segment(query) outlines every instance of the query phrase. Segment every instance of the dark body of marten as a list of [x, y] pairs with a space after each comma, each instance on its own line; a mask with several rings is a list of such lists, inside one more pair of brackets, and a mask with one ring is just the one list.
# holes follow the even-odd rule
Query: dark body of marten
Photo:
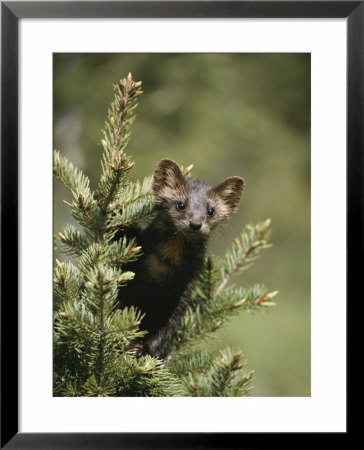
[[178, 327], [179, 320], [188, 303], [191, 292], [202, 266], [209, 233], [218, 223], [227, 218], [235, 211], [239, 203], [244, 187], [243, 179], [239, 177], [229, 177], [215, 188], [202, 180], [184, 177], [179, 167], [174, 161], [166, 159], [159, 162], [155, 170], [153, 186], [157, 216], [146, 228], [130, 227], [119, 234], [136, 238], [137, 245], [141, 245], [143, 254], [140, 258], [124, 269], [135, 272], [135, 278], [119, 291], [120, 307], [134, 306], [146, 314], [140, 326], [149, 332], [142, 342], [143, 348], [141, 352], [164, 358], [170, 342]]

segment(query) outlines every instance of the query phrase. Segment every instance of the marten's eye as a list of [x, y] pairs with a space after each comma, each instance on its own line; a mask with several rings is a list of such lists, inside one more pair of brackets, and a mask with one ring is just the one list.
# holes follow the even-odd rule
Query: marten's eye
[[183, 211], [185, 208], [185, 204], [183, 202], [179, 202], [176, 206], [176, 209], [179, 211]]
[[213, 216], [215, 212], [214, 208], [209, 208], [207, 212], [207, 214], [211, 217]]

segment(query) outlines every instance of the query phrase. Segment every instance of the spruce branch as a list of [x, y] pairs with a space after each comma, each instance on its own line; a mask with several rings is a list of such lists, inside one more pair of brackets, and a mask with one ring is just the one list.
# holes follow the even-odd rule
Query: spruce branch
[[149, 201], [145, 199], [140, 199], [128, 204], [120, 211], [115, 212], [111, 215], [107, 221], [105, 226], [105, 230], [111, 230], [121, 228], [132, 224], [140, 221], [148, 217], [153, 213], [154, 209], [154, 202], [150, 199]]
[[116, 392], [115, 381], [116, 380], [103, 376], [97, 381], [96, 377], [93, 374], [86, 382], [83, 387], [84, 396], [89, 397], [107, 397], [115, 395]]
[[60, 181], [74, 194], [78, 197], [79, 193], [83, 193], [84, 196], [89, 197], [91, 196], [91, 192], [89, 187], [90, 181], [88, 177], [79, 169], [74, 167], [74, 165], [66, 158], [62, 156], [58, 150], [54, 150], [53, 170], [54, 176]]
[[122, 197], [116, 202], [110, 204], [110, 210], [113, 210], [115, 208], [119, 209], [124, 207], [131, 203], [135, 202], [139, 200], [145, 199], [153, 201], [153, 195], [151, 190], [153, 182], [153, 176], [143, 178], [145, 179], [141, 182], [137, 181], [135, 182], [129, 182], [124, 188], [122, 193]]
[[62, 244], [61, 249], [62, 252], [69, 255], [81, 255], [83, 251], [87, 249], [91, 242], [90, 241], [87, 236], [84, 235], [72, 225], [68, 224], [67, 226], [63, 228], [61, 232], [60, 231], [56, 237]]
[[76, 382], [74, 382], [64, 379], [64, 376], [61, 380], [57, 380], [57, 376], [56, 379], [56, 383], [54, 389], [54, 396], [59, 397], [57, 396], [64, 397], [77, 397], [81, 395], [82, 389]]
[[95, 233], [98, 231], [100, 224], [100, 214], [98, 206], [90, 189], [88, 177], [84, 175], [82, 171], [74, 167], [72, 163], [66, 158], [60, 155], [59, 151], [55, 150], [54, 153], [54, 163], [53, 168], [54, 176], [58, 179], [72, 192], [73, 198], [72, 204], [66, 202], [71, 208], [71, 214], [80, 224]]
[[103, 258], [104, 262], [112, 267], [121, 267], [128, 263], [135, 261], [141, 254], [141, 246], [137, 246], [135, 239], [126, 240], [128, 239], [124, 237], [116, 241], [114, 241], [107, 245], [103, 254]]
[[235, 273], [242, 268], [243, 263], [250, 261], [256, 256], [257, 249], [261, 246], [256, 244], [263, 236], [265, 240], [261, 247], [268, 247], [267, 240], [269, 236], [268, 231], [270, 220], [259, 224], [247, 226], [240, 238], [235, 240], [231, 248], [227, 253], [223, 261], [210, 255], [206, 258], [197, 283], [193, 290], [190, 302], [185, 313], [180, 320], [179, 329], [169, 348], [167, 360], [168, 364], [180, 352], [184, 353], [198, 341], [208, 339], [232, 317], [242, 311], [262, 310], [275, 305], [272, 300], [278, 291], [269, 292], [264, 285], [258, 284], [238, 288], [232, 287], [226, 288], [227, 280]]
[[109, 164], [110, 170], [108, 174], [108, 178], [105, 184], [108, 184], [108, 191], [105, 198], [99, 202], [102, 212], [106, 214], [110, 204], [114, 198], [119, 198], [119, 193], [120, 187], [125, 180], [128, 173], [135, 163], [131, 162], [130, 158], [123, 154], [119, 163], [118, 166], [112, 163]]
[[137, 99], [142, 93], [140, 87], [142, 82], [135, 82], [132, 78], [131, 72], [127, 77], [119, 81], [119, 83], [114, 85], [114, 98], [108, 110], [108, 120], [103, 131], [103, 138], [101, 142], [104, 150], [102, 161], [102, 175], [98, 186], [97, 195], [100, 207], [104, 215], [109, 210], [110, 204], [118, 200], [122, 195], [123, 188], [127, 182], [130, 171], [134, 165], [130, 158], [124, 152], [130, 137], [130, 128], [135, 119], [135, 109], [137, 106]]
[[101, 242], [93, 242], [87, 249], [83, 250], [79, 257], [78, 266], [82, 274], [86, 276], [89, 270], [90, 270], [97, 265], [101, 264], [115, 268], [122, 268], [125, 264], [136, 260], [141, 255], [141, 247], [136, 245], [135, 239], [128, 239], [124, 237], [114, 241], [105, 240]]
[[155, 358], [148, 356], [142, 356], [137, 358], [130, 356], [123, 358], [120, 366], [117, 372], [118, 388], [116, 395], [123, 396], [164, 397], [179, 396], [183, 395], [183, 390], [180, 381], [177, 376], [170, 373], [164, 366], [163, 362]]
[[81, 328], [84, 330], [88, 330], [97, 333], [97, 322], [95, 316], [87, 311], [84, 305], [80, 306], [78, 302], [69, 302], [63, 305], [64, 311], [60, 311], [58, 314], [61, 318], [69, 321], [74, 323], [70, 326], [74, 325], [77, 328]]
[[[192, 362], [188, 363], [188, 372], [182, 376], [182, 384], [185, 391], [184, 395], [191, 396], [216, 397], [221, 396], [247, 396], [250, 389], [249, 384], [253, 375], [254, 371], [245, 372], [246, 361], [240, 351], [234, 352], [228, 347], [218, 353], [198, 352], [194, 353], [191, 357]], [[171, 366], [172, 372], [180, 367], [181, 359], [177, 364]]]
[[115, 311], [115, 313], [108, 318], [107, 324], [108, 330], [108, 334], [116, 334], [118, 333], [123, 335], [127, 341], [132, 341], [136, 339], [144, 336], [147, 332], [143, 330], [139, 330], [139, 327], [144, 315], [142, 312], [132, 307], [128, 308], [126, 307], [121, 310], [119, 309]]
[[78, 300], [81, 294], [82, 280], [78, 268], [70, 262], [67, 263], [56, 260], [56, 263], [54, 271], [54, 277], [53, 281], [54, 287], [54, 302], [56, 306], [65, 301], [72, 302]]
[[58, 342], [59, 351], [63, 358], [68, 356], [75, 359], [71, 362], [78, 368], [75, 370], [83, 372], [89, 363], [90, 350], [94, 345], [97, 334], [97, 321], [93, 314], [88, 311], [85, 307], [77, 302], [70, 302], [65, 304], [60, 312], [56, 314], [55, 325], [55, 331]]
[[200, 350], [192, 353], [184, 354], [183, 352], [176, 357], [167, 361], [168, 365], [168, 369], [172, 371], [173, 373], [177, 373], [181, 376], [186, 376], [189, 372], [194, 373], [203, 373], [207, 371], [211, 365], [211, 364], [214, 359], [214, 354], [205, 350]]
[[219, 296], [233, 275], [243, 269], [245, 264], [252, 261], [254, 256], [256, 256], [261, 248], [265, 248], [269, 247], [267, 244], [267, 240], [269, 236], [269, 229], [271, 222], [268, 218], [265, 222], [254, 225], [247, 225], [246, 228], [239, 238], [236, 238], [230, 250], [225, 257], [225, 263], [222, 270], [223, 278], [214, 295], [215, 298]]

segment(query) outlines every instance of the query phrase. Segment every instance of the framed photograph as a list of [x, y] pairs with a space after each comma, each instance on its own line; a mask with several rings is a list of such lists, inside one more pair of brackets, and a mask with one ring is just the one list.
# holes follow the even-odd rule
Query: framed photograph
[[361, 266], [352, 262], [361, 257], [362, 205], [363, 82], [360, 69], [363, 63], [363, 2], [201, 2], [197, 1], [23, 2], [2, 2], [2, 170], [1, 421], [2, 448], [146, 448], [151, 446], [177, 448], [228, 448], [261, 445], [264, 439], [310, 437], [310, 433], [332, 433], [347, 438], [347, 299], [356, 292]]

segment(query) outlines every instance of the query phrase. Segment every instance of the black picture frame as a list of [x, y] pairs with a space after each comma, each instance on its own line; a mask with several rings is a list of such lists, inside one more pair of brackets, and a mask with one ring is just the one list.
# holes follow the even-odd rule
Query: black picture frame
[[[1, 113], [1, 319], [1, 448], [18, 449], [71, 449], [214, 448], [255, 448], [281, 439], [280, 434], [232, 433], [98, 433], [18, 433], [18, 325], [9, 320], [18, 316], [17, 294], [18, 278], [18, 99], [18, 21], [23, 18], [227, 18], [347, 18], [347, 216], [347, 302], [358, 292], [363, 270], [362, 258], [363, 240], [363, 190], [364, 98], [364, 1], [112, 1], [34, 2], [8, 1], [1, 2], [1, 88], [2, 92]], [[288, 434], [284, 439], [293, 443], [297, 440], [297, 434]], [[348, 439], [349, 424], [346, 433], [337, 433], [336, 439]], [[300, 437], [302, 445], [310, 436], [306, 434]], [[319, 443], [320, 436], [316, 433], [314, 442]], [[337, 179], [332, 182], [337, 189]], [[7, 298], [11, 290], [11, 301]]]

